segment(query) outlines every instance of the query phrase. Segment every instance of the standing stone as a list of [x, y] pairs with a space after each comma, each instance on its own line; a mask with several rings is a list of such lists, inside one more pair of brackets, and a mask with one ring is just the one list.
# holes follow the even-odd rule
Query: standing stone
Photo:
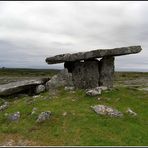
[[105, 86], [109, 88], [112, 88], [113, 86], [113, 82], [114, 68], [114, 57], [112, 56], [105, 56], [107, 57], [103, 57], [100, 61], [99, 67], [100, 69], [100, 80], [99, 85], [101, 86]]
[[78, 61], [73, 64], [72, 75], [73, 82], [75, 87], [78, 88], [85, 89], [89, 88], [93, 88], [98, 87], [99, 81], [99, 70], [98, 65], [99, 61], [97, 60], [88, 60], [83, 62], [79, 61]]

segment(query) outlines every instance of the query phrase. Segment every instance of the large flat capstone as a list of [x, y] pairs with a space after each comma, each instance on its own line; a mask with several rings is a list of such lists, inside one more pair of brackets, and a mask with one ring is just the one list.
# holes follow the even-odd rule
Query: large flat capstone
[[5, 96], [14, 94], [22, 91], [36, 86], [42, 84], [46, 83], [49, 79], [50, 78], [43, 78], [41, 79], [25, 80], [21, 81], [13, 82], [6, 84], [0, 85], [0, 96]]
[[46, 58], [46, 62], [49, 64], [53, 64], [65, 62], [70, 61], [75, 61], [86, 60], [90, 59], [99, 58], [107, 56], [118, 56], [130, 54], [135, 54], [141, 51], [142, 50], [141, 46], [128, 46], [130, 47], [125, 47], [110, 49], [100, 49], [84, 52], [80, 52], [72, 54], [64, 54], [58, 55], [51, 57]]

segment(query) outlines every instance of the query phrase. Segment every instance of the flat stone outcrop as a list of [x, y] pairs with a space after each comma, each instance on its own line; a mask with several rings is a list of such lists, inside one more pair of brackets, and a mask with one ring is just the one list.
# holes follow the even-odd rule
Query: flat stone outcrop
[[128, 46], [130, 47], [125, 47], [110, 49], [100, 49], [84, 52], [80, 52], [72, 54], [65, 54], [57, 55], [53, 57], [50, 57], [46, 58], [46, 62], [49, 64], [53, 64], [60, 63], [68, 61], [73, 61], [86, 60], [90, 59], [99, 58], [106, 56], [118, 56], [130, 54], [134, 54], [140, 52], [142, 50], [141, 46]]
[[0, 96], [5, 96], [10, 95], [21, 92], [22, 91], [30, 88], [34, 88], [38, 85], [44, 84], [50, 79], [48, 78], [44, 78], [40, 79], [26, 80], [14, 82], [6, 84], [0, 85]]

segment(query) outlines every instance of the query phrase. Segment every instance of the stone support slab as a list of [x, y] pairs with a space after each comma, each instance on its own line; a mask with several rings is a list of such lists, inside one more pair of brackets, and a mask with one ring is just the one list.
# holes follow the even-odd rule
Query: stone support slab
[[[91, 60], [82, 62], [79, 61], [75, 62], [70, 64], [70, 63], [68, 64], [69, 68], [67, 67], [70, 71], [71, 73], [72, 71], [72, 79], [75, 87], [78, 88], [85, 89], [89, 88], [93, 88], [98, 87], [99, 83], [99, 69], [98, 65], [99, 61], [95, 60]], [[66, 63], [65, 65], [67, 65]]]
[[103, 57], [100, 61], [99, 66], [100, 67], [99, 72], [100, 70], [99, 85], [102, 86], [108, 86], [106, 87], [111, 88], [113, 87], [114, 71], [114, 57], [112, 56], [105, 56], [107, 57]]

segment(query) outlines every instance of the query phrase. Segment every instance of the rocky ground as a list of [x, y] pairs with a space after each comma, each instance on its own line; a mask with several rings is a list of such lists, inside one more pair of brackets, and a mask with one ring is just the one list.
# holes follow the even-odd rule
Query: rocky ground
[[128, 87], [132, 86], [130, 87], [144, 88], [148, 87], [148, 73], [136, 72], [135, 73], [133, 72], [129, 73], [131, 72], [117, 72], [116, 71], [115, 76], [114, 80], [115, 78], [114, 84], [115, 88], [117, 86], [130, 86]]

